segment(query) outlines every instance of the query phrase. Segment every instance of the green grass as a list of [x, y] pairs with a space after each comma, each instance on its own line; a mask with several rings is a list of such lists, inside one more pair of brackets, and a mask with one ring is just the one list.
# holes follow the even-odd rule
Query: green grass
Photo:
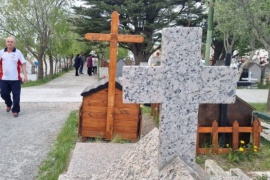
[[55, 142], [52, 147], [52, 148], [47, 157], [42, 163], [39, 169], [38, 177], [35, 179], [42, 180], [57, 180], [59, 175], [65, 170], [68, 164], [70, 152], [74, 147], [78, 138], [77, 132], [78, 126], [78, 121], [77, 119], [78, 115], [78, 111], [72, 111], [69, 115], [69, 116], [64, 126], [59, 133]]
[[204, 155], [197, 155], [196, 159], [196, 163], [200, 165], [202, 167], [204, 167], [205, 161], [207, 159], [211, 159], [217, 162], [218, 162], [219, 167], [220, 166], [226, 171], [232, 168], [239, 168], [245, 172], [254, 171], [269, 171], [270, 167], [270, 142], [266, 141], [265, 139], [261, 138], [260, 150], [256, 154], [255, 152], [251, 153], [241, 153], [237, 151], [232, 153], [229, 153], [225, 155], [216, 155], [211, 153]]
[[28, 82], [24, 84], [24, 83], [20, 86], [22, 87], [26, 87], [37, 86], [45, 84], [56, 78], [57, 78], [63, 75], [64, 74], [68, 73], [66, 72], [63, 72], [59, 73], [55, 75], [52, 76], [54, 77], [46, 78], [45, 78], [41, 80], [32, 81], [28, 81]]
[[267, 112], [267, 104], [265, 103], [248, 103], [258, 111], [265, 112]]
[[261, 82], [259, 83], [258, 84], [258, 89], [269, 89], [270, 87], [270, 83], [268, 82], [267, 81], [266, 85], [262, 85], [264, 84]]

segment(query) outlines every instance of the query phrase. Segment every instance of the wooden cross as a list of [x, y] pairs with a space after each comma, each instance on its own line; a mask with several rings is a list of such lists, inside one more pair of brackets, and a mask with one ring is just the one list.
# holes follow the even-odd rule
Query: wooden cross
[[107, 116], [106, 137], [106, 139], [111, 139], [113, 134], [113, 115], [114, 111], [115, 93], [115, 86], [116, 68], [117, 54], [117, 50], [118, 42], [142, 43], [144, 39], [143, 38], [142, 36], [138, 35], [122, 35], [118, 34], [119, 19], [119, 15], [117, 11], [112, 12], [111, 29], [111, 33], [109, 34], [89, 33], [85, 34], [85, 38], [88, 40], [97, 41], [110, 41], [110, 53], [109, 74], [109, 82], [108, 95]]
[[235, 92], [237, 79], [236, 75], [237, 71], [228, 67], [212, 66], [204, 66], [200, 61], [201, 35], [202, 33], [201, 28], [185, 28], [175, 27], [173, 28], [165, 28], [162, 32], [162, 45], [161, 66], [151, 67], [131, 67], [125, 66], [123, 69], [123, 89], [124, 103], [161, 103], [159, 134], [160, 143], [159, 152], [159, 168], [161, 169], [178, 156], [185, 162], [191, 166], [195, 165], [197, 124], [199, 103], [233, 103], [235, 98]]

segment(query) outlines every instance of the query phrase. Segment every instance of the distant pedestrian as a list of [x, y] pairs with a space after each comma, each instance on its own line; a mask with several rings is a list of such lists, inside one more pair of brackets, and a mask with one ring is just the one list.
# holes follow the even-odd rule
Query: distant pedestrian
[[85, 61], [85, 56], [83, 52], [81, 52], [80, 59], [80, 65], [79, 72], [80, 74], [84, 74], [83, 71], [83, 69]]
[[92, 60], [92, 65], [93, 65], [92, 69], [93, 75], [97, 75], [97, 71], [98, 59], [96, 55], [93, 55]]
[[87, 72], [90, 77], [92, 74], [93, 61], [92, 57], [93, 57], [91, 53], [90, 53], [86, 60], [87, 62], [87, 69], [88, 67]]
[[[16, 45], [15, 39], [12, 37], [8, 37], [6, 40], [6, 48], [2, 49], [0, 52], [0, 68], [1, 90], [1, 96], [4, 101], [5, 101], [6, 107], [6, 112], [12, 111], [14, 117], [18, 117], [20, 110], [20, 103], [21, 83], [22, 79], [24, 83], [27, 83], [28, 81], [26, 69], [26, 61], [20, 50], [15, 48], [15, 43]], [[21, 71], [21, 69], [22, 69], [24, 76], [23, 80], [20, 75]], [[13, 97], [11, 100], [11, 92]]]
[[79, 76], [78, 70], [79, 70], [81, 64], [81, 60], [80, 56], [79, 58], [80, 54], [77, 54], [74, 60], [75, 74], [75, 76]]

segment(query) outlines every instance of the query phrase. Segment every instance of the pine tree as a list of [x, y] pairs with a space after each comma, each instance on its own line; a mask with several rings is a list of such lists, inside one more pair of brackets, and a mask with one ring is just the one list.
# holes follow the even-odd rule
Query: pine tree
[[119, 19], [120, 19], [119, 33], [124, 34], [132, 34], [141, 35], [145, 38], [143, 44], [135, 43], [120, 43], [119, 45], [133, 52], [136, 66], [142, 62], [146, 62], [153, 52], [160, 48], [161, 36], [161, 29], [165, 27], [174, 26], [199, 26], [203, 19], [205, 18], [203, 4], [201, 1], [182, 0], [82, 0], [85, 2], [85, 6], [79, 7], [73, 7], [77, 16], [73, 21], [74, 25], [78, 28], [74, 30], [82, 36], [88, 32], [95, 33], [110, 33], [110, 19], [113, 11], [117, 11], [120, 15]]

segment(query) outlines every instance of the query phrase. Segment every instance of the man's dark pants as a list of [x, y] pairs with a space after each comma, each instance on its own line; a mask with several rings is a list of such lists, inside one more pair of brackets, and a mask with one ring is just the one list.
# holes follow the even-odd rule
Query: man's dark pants
[[[2, 80], [1, 85], [1, 96], [3, 100], [4, 100], [7, 107], [12, 107], [12, 112], [20, 112], [20, 100], [21, 86], [21, 82], [20, 80], [10, 81], [6, 80]], [[13, 108], [12, 105], [11, 94], [9, 93], [12, 93], [13, 97]]]

